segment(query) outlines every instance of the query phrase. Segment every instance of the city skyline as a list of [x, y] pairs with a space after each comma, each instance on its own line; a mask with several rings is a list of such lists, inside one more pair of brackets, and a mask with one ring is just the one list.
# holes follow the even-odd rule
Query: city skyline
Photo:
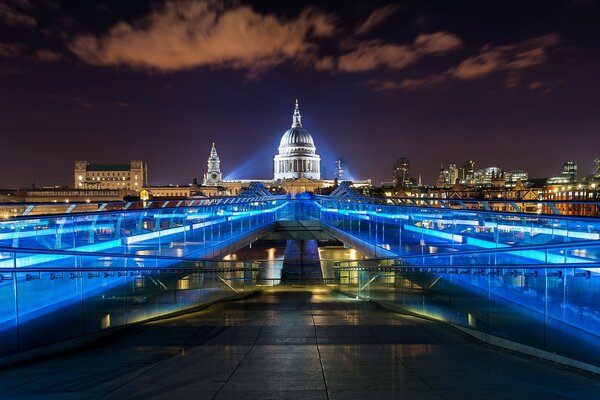
[[[347, 172], [357, 178], [371, 178], [375, 184], [392, 180], [392, 166], [397, 158], [409, 157], [413, 175], [422, 174], [423, 183], [435, 183], [440, 163], [475, 161], [478, 169], [494, 165], [510, 170], [526, 170], [532, 178], [559, 175], [563, 161], [576, 161], [581, 177], [594, 172], [594, 159], [600, 155], [600, 118], [595, 111], [600, 83], [594, 72], [600, 63], [595, 47], [600, 35], [595, 23], [599, 7], [591, 2], [508, 2], [491, 6], [466, 1], [463, 12], [439, 2], [420, 3], [410, 0], [399, 5], [388, 2], [329, 3], [299, 2], [284, 5], [277, 2], [187, 3], [157, 1], [148, 5], [96, 2], [94, 7], [51, 1], [42, 3], [9, 1], [0, 11], [0, 85], [0, 127], [5, 155], [0, 161], [1, 187], [29, 187], [33, 181], [38, 185], [69, 184], [74, 160], [86, 159], [101, 163], [120, 163], [139, 158], [147, 163], [152, 184], [185, 183], [202, 176], [212, 141], [217, 144], [225, 178], [266, 178], [272, 175], [272, 161], [279, 139], [289, 124], [289, 111], [295, 97], [302, 103], [304, 122], [314, 137], [329, 178], [333, 176], [335, 158], [343, 157], [347, 162]], [[221, 45], [237, 34], [236, 23], [248, 27], [241, 47]], [[180, 37], [181, 29], [191, 27], [197, 48]], [[167, 50], [181, 44], [173, 57], [166, 57]], [[215, 16], [214, 25], [204, 21]]]

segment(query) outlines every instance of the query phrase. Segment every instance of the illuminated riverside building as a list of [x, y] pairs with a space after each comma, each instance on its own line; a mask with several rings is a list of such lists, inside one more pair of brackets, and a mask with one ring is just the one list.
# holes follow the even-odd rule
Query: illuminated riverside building
[[[5, 194], [0, 193], [0, 199], [6, 202], [49, 202], [54, 203], [120, 201], [124, 199], [139, 196], [145, 199], [162, 199], [171, 198], [180, 199], [198, 196], [234, 196], [239, 194], [254, 182], [259, 182], [266, 186], [272, 193], [288, 193], [293, 195], [305, 192], [319, 192], [321, 189], [334, 186], [335, 180], [321, 179], [321, 157], [317, 154], [313, 138], [303, 125], [297, 99], [292, 118], [292, 126], [282, 136], [277, 153], [274, 157], [274, 170], [273, 179], [246, 179], [226, 180], [222, 178], [221, 161], [218, 155], [215, 143], [213, 142], [207, 162], [207, 168], [203, 176], [202, 185], [196, 183], [180, 185], [148, 185], [147, 164], [141, 160], [134, 160], [127, 164], [96, 164], [85, 161], [75, 161], [73, 187], [55, 187], [32, 190], [20, 190], [10, 191]], [[371, 180], [353, 180], [355, 187], [371, 186]], [[339, 182], [343, 172], [343, 161], [339, 160], [337, 172]]]
[[[207, 196], [224, 195], [238, 195], [253, 182], [260, 182], [272, 192], [277, 193], [288, 193], [293, 195], [305, 192], [315, 192], [335, 184], [334, 180], [321, 179], [321, 160], [320, 155], [316, 153], [316, 148], [313, 138], [302, 124], [298, 100], [296, 100], [295, 107], [293, 112], [291, 128], [285, 131], [281, 138], [277, 153], [273, 159], [273, 179], [222, 179], [222, 174], [219, 157], [214, 142], [207, 161], [207, 169], [204, 175], [203, 185], [199, 187], [199, 192]], [[371, 186], [371, 180], [353, 180], [355, 187]], [[343, 164], [339, 163], [341, 169]]]
[[[543, 190], [543, 200], [558, 201], [553, 206], [565, 215], [597, 215], [598, 211], [597, 204], [591, 203], [573, 203], [576, 202], [596, 202], [600, 200], [600, 183], [592, 182], [588, 183], [558, 184], [547, 184]], [[551, 212], [548, 205], [544, 205], [544, 212]]]
[[215, 143], [212, 143], [212, 147], [207, 163], [207, 171], [204, 175], [203, 185], [208, 186], [214, 186], [219, 184], [222, 180], [222, 175], [220, 167], [220, 160], [216, 150]]
[[282, 136], [278, 150], [278, 154], [274, 156], [274, 181], [278, 181], [304, 178], [317, 181], [321, 180], [320, 163], [320, 157], [316, 152], [316, 148], [312, 137], [308, 131], [302, 126], [298, 100], [296, 100], [291, 127]]
[[92, 164], [87, 161], [76, 161], [74, 169], [74, 189], [112, 189], [116, 190], [123, 189], [139, 192], [143, 187], [147, 185], [147, 166], [142, 160], [133, 160], [128, 164]]

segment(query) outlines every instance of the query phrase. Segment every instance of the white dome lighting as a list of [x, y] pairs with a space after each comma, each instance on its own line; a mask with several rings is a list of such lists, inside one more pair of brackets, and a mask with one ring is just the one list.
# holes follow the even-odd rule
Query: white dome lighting
[[281, 139], [278, 154], [274, 158], [274, 179], [279, 180], [305, 178], [318, 180], [321, 179], [320, 172], [320, 156], [316, 154], [316, 150], [312, 136], [302, 126], [298, 101], [296, 98], [295, 109], [293, 115], [293, 122], [291, 128], [284, 133]]

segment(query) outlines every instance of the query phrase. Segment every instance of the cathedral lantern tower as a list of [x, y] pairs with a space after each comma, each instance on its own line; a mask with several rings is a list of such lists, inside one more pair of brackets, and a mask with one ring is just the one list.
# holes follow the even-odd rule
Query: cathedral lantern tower
[[212, 147], [207, 163], [207, 171], [204, 175], [203, 184], [205, 186], [216, 186], [222, 182], [222, 174], [220, 168], [220, 160], [217, 153], [216, 148], [214, 143], [212, 143]]
[[304, 178], [315, 180], [321, 180], [320, 169], [320, 157], [316, 152], [316, 148], [312, 137], [307, 130], [303, 129], [298, 101], [296, 100], [293, 116], [293, 122], [291, 128], [284, 133], [281, 139], [278, 150], [278, 154], [274, 156], [274, 181]]

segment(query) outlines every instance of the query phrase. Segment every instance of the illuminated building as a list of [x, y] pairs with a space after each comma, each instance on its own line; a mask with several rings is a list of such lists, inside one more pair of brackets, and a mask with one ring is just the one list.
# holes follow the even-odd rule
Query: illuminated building
[[208, 186], [214, 186], [220, 184], [222, 181], [222, 174], [220, 168], [220, 160], [217, 153], [216, 148], [214, 143], [212, 143], [212, 147], [207, 163], [207, 171], [204, 175], [203, 185]]
[[506, 185], [509, 186], [513, 186], [519, 181], [523, 182], [527, 181], [529, 177], [527, 172], [520, 170], [508, 170], [510, 171], [505, 171], [505, 175]]
[[321, 180], [320, 167], [320, 156], [316, 154], [316, 150], [313, 139], [307, 130], [303, 128], [301, 121], [301, 115], [299, 110], [298, 99], [296, 101], [291, 128], [286, 131], [281, 138], [279, 147], [278, 154], [274, 156], [274, 181], [304, 178], [312, 180]]
[[[600, 200], [600, 186], [596, 182], [586, 183], [556, 184], [548, 183], [543, 189], [543, 200], [558, 201], [554, 206], [564, 215], [597, 215], [598, 211], [598, 206], [593, 203], [584, 203], [587, 201], [591, 202]], [[552, 212], [548, 205], [544, 205], [543, 212]], [[570, 203], [572, 202], [582, 202], [580, 203]]]
[[462, 164], [458, 169], [458, 174], [459, 182], [465, 184], [470, 184], [474, 183], [475, 178], [475, 174], [474, 170], [475, 166], [475, 161], [470, 160]]
[[140, 160], [134, 160], [127, 164], [108, 165], [106, 164], [91, 164], [86, 161], [76, 161], [74, 171], [74, 189], [112, 189], [116, 190], [123, 189], [139, 192], [143, 187], [147, 185], [147, 168], [145, 163]]
[[552, 177], [548, 179], [548, 184], [566, 184], [575, 182], [577, 178], [577, 164], [571, 161], [567, 161], [563, 163], [562, 174], [559, 176]]
[[490, 185], [494, 179], [500, 175], [502, 171], [499, 167], [492, 166], [476, 171], [474, 174], [474, 183], [477, 185]]
[[440, 168], [440, 172], [436, 184], [438, 186], [450, 186], [454, 185], [459, 178], [459, 171], [456, 166], [456, 164], [449, 164], [448, 168], [444, 168], [444, 164], [442, 163]]
[[[294, 195], [305, 192], [317, 192], [325, 187], [334, 186], [334, 180], [327, 180], [321, 179], [321, 172], [320, 157], [317, 153], [312, 136], [302, 125], [298, 101], [296, 100], [291, 127], [283, 135], [279, 143], [278, 151], [273, 160], [274, 172], [272, 180], [258, 179], [222, 179], [222, 173], [220, 167], [220, 161], [214, 143], [207, 162], [207, 170], [204, 176], [203, 186], [199, 187], [199, 192], [207, 196], [236, 195], [240, 193], [253, 182], [260, 182], [273, 193], [286, 193]], [[340, 181], [344, 175], [345, 161], [341, 158], [336, 161], [336, 176]], [[371, 186], [371, 180], [356, 180], [352, 182], [355, 187]]]

